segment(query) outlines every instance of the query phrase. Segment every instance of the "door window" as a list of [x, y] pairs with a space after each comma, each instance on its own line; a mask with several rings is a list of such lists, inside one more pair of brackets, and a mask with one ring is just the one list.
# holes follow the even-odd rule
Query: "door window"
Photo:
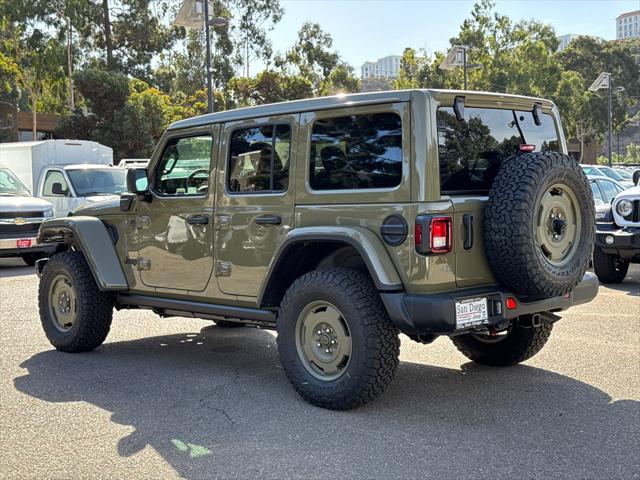
[[234, 130], [231, 135], [227, 182], [229, 193], [250, 193], [255, 192], [266, 193], [287, 191], [288, 185], [289, 163], [291, 135], [290, 125], [270, 125]]
[[67, 182], [62, 172], [55, 170], [49, 170], [46, 175], [43, 187], [43, 196], [62, 197], [69, 197], [71, 196]]
[[390, 188], [398, 186], [402, 178], [402, 120], [396, 113], [376, 113], [332, 118], [319, 120], [314, 123], [311, 138], [309, 183], [313, 190], [336, 190]]
[[161, 195], [191, 196], [198, 195], [203, 195], [208, 192], [211, 169], [212, 135], [200, 135], [196, 136], [173, 139], [168, 142], [156, 170], [156, 178], [154, 190]]
[[603, 198], [602, 193], [599, 188], [595, 181], [591, 181], [590, 184], [595, 204], [598, 205], [605, 203]]

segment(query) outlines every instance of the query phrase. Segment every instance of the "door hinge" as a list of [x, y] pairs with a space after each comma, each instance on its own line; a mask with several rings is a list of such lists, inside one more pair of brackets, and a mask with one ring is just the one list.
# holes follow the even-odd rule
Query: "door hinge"
[[232, 270], [230, 262], [223, 261], [217, 260], [216, 265], [215, 272], [216, 276], [225, 277], [227, 277], [231, 275]]
[[150, 270], [151, 268], [151, 259], [149, 258], [143, 257], [139, 257], [137, 263], [137, 269], [140, 270]]
[[135, 227], [138, 229], [144, 228], [148, 228], [151, 224], [151, 218], [148, 216], [137, 216], [135, 219]]
[[231, 224], [231, 215], [224, 214], [220, 214], [215, 216], [215, 225], [216, 229], [218, 229], [229, 228]]

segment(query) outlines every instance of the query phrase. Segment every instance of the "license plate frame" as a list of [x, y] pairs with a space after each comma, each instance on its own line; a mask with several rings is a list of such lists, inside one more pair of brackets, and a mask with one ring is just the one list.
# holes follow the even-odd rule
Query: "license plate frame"
[[474, 297], [470, 298], [455, 299], [455, 313], [456, 329], [462, 329], [480, 325], [487, 324], [489, 319], [488, 304], [488, 297]]

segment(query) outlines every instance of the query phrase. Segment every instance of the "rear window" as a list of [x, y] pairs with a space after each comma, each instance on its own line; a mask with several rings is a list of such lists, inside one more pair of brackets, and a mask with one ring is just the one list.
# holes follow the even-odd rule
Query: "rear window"
[[313, 190], [337, 190], [391, 188], [398, 186], [402, 178], [402, 126], [401, 119], [396, 113], [374, 113], [317, 120], [313, 126], [311, 138], [310, 161], [310, 185]]
[[550, 114], [542, 114], [542, 125], [535, 125], [532, 111], [509, 110], [466, 107], [464, 121], [457, 121], [452, 107], [440, 107], [437, 112], [438, 144], [441, 186], [441, 193], [449, 194], [487, 193], [503, 160], [519, 152], [522, 144], [534, 145], [534, 151], [559, 151], [559, 143], [554, 121]]

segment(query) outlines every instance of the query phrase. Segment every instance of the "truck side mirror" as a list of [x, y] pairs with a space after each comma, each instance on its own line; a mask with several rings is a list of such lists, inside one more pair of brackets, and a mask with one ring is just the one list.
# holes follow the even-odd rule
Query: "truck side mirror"
[[147, 170], [144, 168], [132, 168], [127, 171], [127, 188], [128, 192], [143, 195], [148, 192], [148, 185]]
[[632, 177], [633, 182], [636, 186], [639, 185], [640, 181], [640, 170], [635, 170]]
[[57, 182], [56, 182], [52, 184], [52, 194], [56, 196], [67, 196], [68, 190], [64, 189], [61, 183]]

